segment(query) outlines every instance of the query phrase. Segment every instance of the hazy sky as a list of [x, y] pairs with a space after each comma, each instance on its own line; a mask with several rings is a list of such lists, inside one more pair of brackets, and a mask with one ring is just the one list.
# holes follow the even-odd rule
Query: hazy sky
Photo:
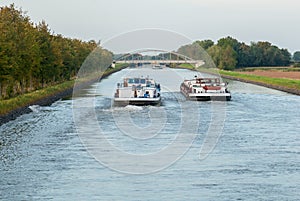
[[252, 41], [266, 40], [282, 48], [286, 48], [293, 52], [300, 49], [300, 29], [299, 25], [300, 17], [300, 0], [206, 0], [80, 0], [4, 0], [0, 0], [0, 6], [7, 5], [12, 3], [26, 11], [34, 23], [45, 20], [53, 31], [68, 37], [74, 37], [86, 40], [92, 39], [105, 41], [116, 35], [133, 30], [147, 28], [152, 28], [165, 29], [177, 32], [186, 36], [194, 40], [199, 39], [211, 39], [215, 41], [218, 39], [229, 35], [239, 40], [248, 43]]

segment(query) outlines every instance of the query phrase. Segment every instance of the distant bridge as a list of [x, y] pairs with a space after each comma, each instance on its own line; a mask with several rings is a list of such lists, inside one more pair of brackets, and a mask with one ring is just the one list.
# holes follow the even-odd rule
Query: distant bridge
[[[113, 62], [115, 63], [119, 63], [138, 64], [142, 63], [153, 64], [192, 64], [196, 66], [194, 67], [198, 67], [203, 65], [206, 63], [202, 60], [195, 60], [183, 55], [176, 52], [171, 51], [171, 52], [163, 50], [153, 49], [142, 49], [144, 50], [139, 50], [131, 53], [125, 54]], [[146, 53], [149, 52], [156, 52], [161, 53], [161, 54], [154, 56], [150, 56], [148, 55], [144, 56], [140, 54], [142, 53]], [[148, 57], [152, 57], [151, 59]]]

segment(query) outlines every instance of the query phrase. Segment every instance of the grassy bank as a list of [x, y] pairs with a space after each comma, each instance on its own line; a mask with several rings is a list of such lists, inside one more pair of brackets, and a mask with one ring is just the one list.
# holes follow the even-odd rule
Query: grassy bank
[[37, 90], [33, 92], [21, 95], [18, 96], [10, 99], [0, 101], [0, 115], [4, 115], [14, 110], [31, 104], [39, 100], [63, 91], [72, 88], [74, 84], [74, 80], [70, 80], [72, 81], [67, 81], [63, 83], [53, 86], [47, 87], [43, 89]]
[[196, 70], [195, 69], [194, 65], [190, 64], [186, 63], [188, 64], [181, 64], [178, 66], [176, 66], [176, 68], [180, 68], [192, 70]]
[[[12, 111], [13, 111], [19, 108], [25, 107], [34, 103], [38, 101], [39, 100], [49, 97], [64, 91], [72, 89], [74, 85], [75, 81], [76, 80], [70, 80], [72, 81], [67, 81], [57, 85], [51, 86], [32, 92], [21, 95], [18, 96], [10, 99], [4, 100], [0, 100], [0, 115], [5, 115]], [[101, 77], [104, 77], [109, 75], [115, 72], [127, 67], [127, 65], [125, 64], [118, 64], [114, 69], [110, 68], [105, 71], [102, 75]], [[93, 75], [93, 76], [80, 80], [79, 83], [88, 83], [92, 80], [94, 80], [100, 77], [100, 75]]]
[[236, 69], [236, 71], [248, 71], [248, 72], [260, 70], [261, 71], [274, 71], [291, 72], [299, 72], [300, 70], [300, 68], [298, 67], [282, 67], [278, 66], [280, 67], [247, 67], [239, 69]]
[[230, 77], [233, 78], [241, 79], [241, 81], [250, 81], [258, 83], [280, 87], [297, 90], [300, 90], [300, 80], [296, 80], [283, 78], [273, 78], [269, 77], [261, 76], [247, 74], [237, 73], [239, 72], [225, 71], [221, 70], [220, 72], [219, 70], [220, 75], [230, 78]]

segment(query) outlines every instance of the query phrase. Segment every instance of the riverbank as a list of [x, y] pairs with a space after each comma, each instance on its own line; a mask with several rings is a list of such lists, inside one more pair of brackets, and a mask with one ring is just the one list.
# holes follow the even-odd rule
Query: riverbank
[[285, 78], [277, 78], [265, 76], [261, 76], [257, 75], [240, 73], [239, 72], [225, 71], [221, 70], [219, 72], [222, 77], [225, 78], [239, 81], [258, 85], [273, 89], [278, 90], [297, 95], [300, 95], [300, 80], [291, 79]]
[[[28, 107], [32, 105], [48, 106], [57, 101], [63, 98], [72, 96], [75, 80], [70, 80], [72, 81], [67, 81], [63, 83], [52, 86], [47, 87], [43, 89], [22, 95], [6, 100], [0, 100], [0, 126], [24, 114], [32, 112], [32, 110]], [[119, 71], [127, 67], [127, 65], [119, 65], [114, 68], [107, 69], [102, 76], [92, 77], [80, 82], [80, 84], [76, 83], [76, 89], [83, 88], [95, 82], [99, 81], [99, 77], [104, 78], [110, 75], [115, 72]]]

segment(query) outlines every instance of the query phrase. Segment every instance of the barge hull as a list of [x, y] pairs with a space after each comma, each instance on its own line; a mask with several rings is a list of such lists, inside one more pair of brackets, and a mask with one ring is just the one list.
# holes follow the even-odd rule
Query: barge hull
[[191, 94], [182, 92], [185, 97], [189, 100], [198, 101], [230, 101], [231, 99], [231, 95], [229, 94], [200, 94], [202, 95], [195, 94]]
[[117, 106], [135, 105], [138, 106], [148, 106], [146, 105], [155, 106], [160, 106], [161, 102], [161, 98], [152, 99], [142, 98], [136, 98], [126, 99], [124, 98], [120, 99], [116, 98], [114, 101], [114, 105]]

